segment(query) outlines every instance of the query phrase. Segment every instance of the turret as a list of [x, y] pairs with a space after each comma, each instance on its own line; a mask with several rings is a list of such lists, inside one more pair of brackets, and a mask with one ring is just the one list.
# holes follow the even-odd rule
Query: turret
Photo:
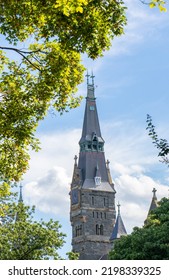
[[112, 242], [117, 239], [118, 239], [122, 236], [127, 235], [127, 232], [124, 225], [120, 212], [120, 206], [121, 206], [118, 202], [117, 208], [118, 206], [118, 213], [115, 225], [113, 229], [112, 234], [110, 238], [111, 243]]

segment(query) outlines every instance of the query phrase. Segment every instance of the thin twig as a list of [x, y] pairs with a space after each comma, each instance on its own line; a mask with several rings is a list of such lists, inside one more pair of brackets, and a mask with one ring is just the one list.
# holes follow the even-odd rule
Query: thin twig
[[[33, 54], [38, 52], [45, 53], [47, 53], [40, 50], [30, 51], [23, 51], [16, 48], [10, 47], [1, 47], [0, 45], [0, 49], [5, 50], [11, 50], [16, 52], [20, 55], [35, 68], [40, 71], [42, 70], [38, 67], [38, 66], [31, 62], [31, 60], [25, 55], [23, 54]], [[32, 57], [39, 62], [40, 65], [40, 62], [36, 59], [38, 58]]]
[[147, 2], [143, 1], [144, 0], [139, 0], [142, 4], [149, 5], [151, 3]]

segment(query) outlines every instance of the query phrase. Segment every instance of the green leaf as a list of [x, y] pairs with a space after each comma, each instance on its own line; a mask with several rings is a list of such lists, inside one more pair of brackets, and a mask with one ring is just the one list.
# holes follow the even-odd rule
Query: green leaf
[[154, 2], [150, 2], [152, 3], [149, 3], [149, 7], [152, 8], [156, 7], [156, 4]]
[[167, 12], [167, 8], [163, 7], [165, 6], [159, 5], [159, 8], [160, 12]]

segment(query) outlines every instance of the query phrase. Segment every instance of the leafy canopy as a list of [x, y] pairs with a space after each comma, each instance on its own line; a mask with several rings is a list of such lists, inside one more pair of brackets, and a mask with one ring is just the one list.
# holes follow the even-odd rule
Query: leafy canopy
[[[29, 150], [30, 148], [36, 151], [39, 149], [39, 142], [35, 137], [35, 132], [39, 121], [43, 120], [48, 111], [51, 106], [57, 111], [62, 113], [79, 105], [81, 98], [75, 95], [78, 85], [83, 81], [84, 67], [81, 62], [81, 54], [85, 53], [92, 59], [102, 56], [104, 51], [109, 49], [113, 38], [122, 34], [126, 22], [125, 9], [123, 1], [105, 0], [27, 0], [20, 1], [15, 0], [0, 0], [0, 33], [7, 42], [6, 46], [0, 45], [0, 160], [0, 182], [19, 181], [28, 168], [29, 156]], [[13, 60], [9, 59], [9, 51], [18, 56], [13, 55]], [[1, 185], [2, 190], [5, 185]]]
[[110, 259], [114, 259], [137, 260], [165, 260], [169, 259], [169, 234], [168, 236], [169, 228], [169, 199], [163, 198], [159, 203], [159, 207], [153, 210], [146, 221], [145, 225], [141, 228], [135, 227], [133, 231], [130, 235], [126, 236], [122, 236], [120, 239], [115, 242], [114, 247], [110, 253]]
[[[63, 234], [60, 230], [61, 227], [58, 222], [51, 219], [47, 222], [42, 221], [44, 220], [36, 221], [35, 222], [34, 218], [35, 207], [24, 206], [23, 202], [16, 203], [12, 201], [11, 196], [7, 197], [6, 205], [8, 206], [4, 212], [3, 218], [1, 215], [0, 234], [0, 260], [31, 260], [56, 259], [61, 259], [58, 253], [58, 249], [62, 248], [64, 241], [65, 234]], [[77, 256], [72, 253], [68, 253], [69, 257], [76, 260]]]

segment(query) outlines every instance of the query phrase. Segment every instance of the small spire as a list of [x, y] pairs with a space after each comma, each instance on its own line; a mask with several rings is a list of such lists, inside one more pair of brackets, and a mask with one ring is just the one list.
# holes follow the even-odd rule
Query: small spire
[[116, 239], [118, 239], [123, 235], [127, 235], [127, 232], [124, 225], [122, 218], [120, 214], [120, 208], [121, 204], [120, 206], [119, 201], [117, 206], [118, 208], [118, 214], [116, 220], [116, 222], [113, 228], [112, 234], [110, 238], [111, 243], [112, 242]]
[[22, 191], [23, 186], [20, 184], [20, 191], [19, 198], [18, 202], [23, 202]]
[[[20, 187], [20, 190], [18, 202], [18, 206], [21, 206], [23, 202], [22, 191], [23, 186], [20, 184], [19, 189]], [[17, 214], [16, 212], [15, 222], [19, 221], [20, 217], [21, 210], [18, 209]]]
[[[151, 211], [158, 207], [157, 197], [156, 194], [157, 191], [154, 187], [152, 191], [153, 193], [153, 195], [150, 207], [148, 213], [147, 217], [148, 217]], [[146, 221], [145, 222], [146, 224]]]

